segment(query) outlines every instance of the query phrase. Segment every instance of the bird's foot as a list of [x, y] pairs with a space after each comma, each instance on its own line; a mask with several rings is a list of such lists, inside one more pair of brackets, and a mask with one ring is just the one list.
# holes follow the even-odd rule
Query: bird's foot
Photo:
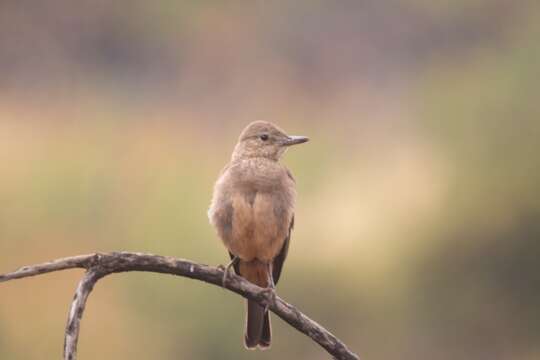
[[229, 275], [230, 268], [236, 264], [236, 261], [237, 263], [239, 259], [236, 255], [227, 265], [228, 266], [219, 265], [218, 268], [223, 271], [222, 283], [222, 287], [225, 287], [228, 275]]
[[226, 287], [226, 283], [229, 272], [229, 268], [225, 267], [223, 267], [222, 285], [222, 287]]
[[267, 312], [271, 304], [275, 303], [277, 294], [276, 293], [275, 287], [270, 287], [264, 288], [260, 293], [263, 298], [263, 302], [261, 303], [265, 306], [264, 307], [265, 312]]

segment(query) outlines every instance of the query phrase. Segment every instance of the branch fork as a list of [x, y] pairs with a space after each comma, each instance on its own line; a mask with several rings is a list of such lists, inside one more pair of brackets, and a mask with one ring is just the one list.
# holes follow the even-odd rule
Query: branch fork
[[125, 252], [114, 252], [110, 253], [98, 253], [62, 258], [50, 262], [23, 267], [13, 272], [0, 275], [0, 283], [51, 272], [75, 268], [83, 268], [87, 270], [77, 287], [70, 308], [65, 331], [64, 348], [64, 360], [75, 360], [80, 329], [80, 325], [88, 297], [94, 286], [101, 278], [114, 273], [133, 271], [141, 271], [152, 272], [182, 276], [201, 281], [225, 288], [244, 297], [257, 302], [271, 311], [293, 327], [310, 338], [321, 346], [334, 358], [340, 360], [359, 360], [358, 356], [347, 348], [345, 344], [323, 327], [305, 315], [292, 305], [286, 302], [274, 293], [269, 294], [268, 290], [258, 287], [232, 272], [227, 275], [227, 281], [223, 284], [224, 267], [215, 267], [197, 263], [188, 260], [149, 254]]

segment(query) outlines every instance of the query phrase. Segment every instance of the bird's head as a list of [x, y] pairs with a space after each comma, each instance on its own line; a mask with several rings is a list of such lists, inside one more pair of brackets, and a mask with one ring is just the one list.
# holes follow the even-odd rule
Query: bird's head
[[256, 121], [249, 124], [242, 132], [233, 153], [233, 160], [249, 158], [265, 158], [278, 161], [289, 146], [303, 143], [309, 140], [306, 136], [292, 136], [288, 135], [282, 130], [273, 124], [265, 121]]

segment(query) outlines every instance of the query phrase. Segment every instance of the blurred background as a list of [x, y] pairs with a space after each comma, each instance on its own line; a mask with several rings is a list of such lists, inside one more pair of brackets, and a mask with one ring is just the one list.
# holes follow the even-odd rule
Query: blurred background
[[[308, 135], [312, 142], [290, 150], [284, 160], [296, 176], [299, 195], [293, 239], [278, 293], [346, 342], [362, 359], [540, 359], [540, 104], [540, 7], [538, 1], [468, 0], [434, 2], [425, 0], [361, 1], [187, 1], [6, 1], [0, 4], [0, 272], [55, 258], [97, 251], [129, 250], [175, 256], [215, 265], [229, 261], [206, 216], [214, 180], [227, 160], [242, 128], [250, 121], [262, 119], [274, 122], [292, 134]], [[153, 274], [131, 273], [108, 277], [96, 285], [83, 320], [79, 350], [80, 359], [329, 359], [321, 348], [274, 316], [274, 343], [268, 352], [249, 352], [243, 349], [243, 300], [221, 289], [185, 279]], [[60, 357], [67, 311], [82, 271], [72, 270], [0, 285], [0, 359], [55, 359]]]

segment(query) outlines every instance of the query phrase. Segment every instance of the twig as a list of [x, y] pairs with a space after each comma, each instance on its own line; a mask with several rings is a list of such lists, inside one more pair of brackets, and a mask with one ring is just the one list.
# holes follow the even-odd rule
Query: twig
[[101, 276], [94, 270], [89, 269], [79, 283], [74, 296], [70, 309], [65, 331], [64, 348], [64, 359], [74, 360], [76, 357], [77, 346], [80, 327], [80, 323], [85, 307], [87, 299], [95, 284]]
[[[87, 298], [96, 282], [103, 277], [113, 273], [132, 271], [139, 271], [154, 272], [182, 276], [210, 283], [222, 287], [223, 270], [219, 268], [197, 263], [187, 260], [148, 254], [124, 252], [101, 253], [69, 257], [46, 263], [23, 267], [11, 273], [0, 275], [0, 282], [23, 278], [56, 271], [74, 268], [83, 268], [88, 270], [78, 286], [70, 310], [65, 334], [64, 351], [64, 359], [75, 360], [80, 324]], [[323, 327], [305, 315], [292, 305], [277, 296], [270, 296], [261, 288], [234, 274], [230, 274], [224, 287], [244, 297], [258, 302], [263, 305], [267, 305], [270, 310], [289, 324], [315, 341], [336, 359], [342, 360], [358, 359], [357, 355], [350, 351], [345, 344]]]

